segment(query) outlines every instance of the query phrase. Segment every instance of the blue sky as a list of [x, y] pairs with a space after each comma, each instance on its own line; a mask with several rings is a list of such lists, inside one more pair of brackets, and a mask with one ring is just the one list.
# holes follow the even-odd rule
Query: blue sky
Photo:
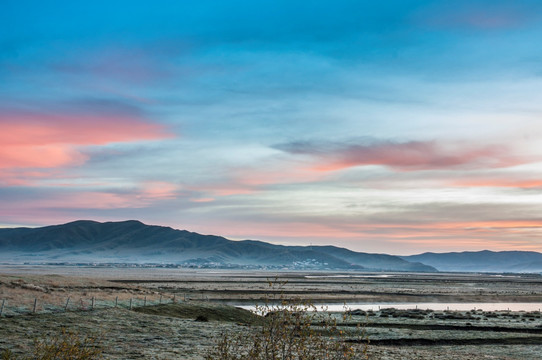
[[361, 251], [406, 254], [428, 251], [481, 250], [541, 250], [542, 170], [542, 46], [542, 2], [518, 1], [295, 1], [102, 2], [6, 1], [0, 14], [0, 224], [34, 226], [86, 219], [103, 221], [131, 219], [238, 239], [259, 239], [282, 244], [333, 244]]

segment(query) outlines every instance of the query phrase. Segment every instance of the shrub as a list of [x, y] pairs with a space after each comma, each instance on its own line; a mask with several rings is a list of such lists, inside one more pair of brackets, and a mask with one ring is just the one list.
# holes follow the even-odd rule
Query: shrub
[[102, 359], [102, 349], [97, 338], [88, 336], [82, 336], [75, 332], [72, 332], [62, 329], [61, 333], [52, 337], [36, 340], [34, 343], [33, 355], [29, 356], [18, 357], [9, 350], [5, 350], [2, 354], [2, 360], [87, 360]]
[[4, 360], [8, 360], [15, 359], [15, 357], [11, 351], [12, 350], [6, 349], [2, 352], [1, 357], [1, 359]]
[[[271, 302], [272, 298], [267, 295], [264, 305], [256, 307], [256, 312], [262, 316], [261, 324], [233, 335], [223, 334], [218, 341], [215, 348], [207, 354], [206, 360], [342, 360], [367, 359], [367, 340], [363, 327], [359, 324], [353, 329], [345, 330], [339, 326], [337, 318], [323, 309], [319, 309], [309, 302], [298, 300], [289, 301], [281, 294], [276, 305]], [[269, 282], [270, 288], [283, 287], [285, 283], [276, 282]], [[349, 319], [348, 311], [344, 311], [342, 317], [343, 323]]]

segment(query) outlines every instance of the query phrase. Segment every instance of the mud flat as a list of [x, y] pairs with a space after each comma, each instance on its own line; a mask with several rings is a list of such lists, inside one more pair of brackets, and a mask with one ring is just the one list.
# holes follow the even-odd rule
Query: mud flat
[[[118, 269], [57, 267], [34, 269], [30, 267], [0, 268], [0, 302], [7, 298], [7, 304], [0, 322], [0, 349], [8, 348], [19, 354], [27, 352], [35, 339], [54, 335], [64, 328], [84, 334], [96, 334], [101, 339], [107, 359], [201, 359], [222, 332], [245, 331], [255, 324], [246, 311], [227, 306], [260, 302], [265, 298], [280, 296], [309, 299], [316, 303], [340, 303], [381, 304], [371, 311], [352, 308], [349, 319], [341, 324], [347, 333], [358, 323], [364, 324], [367, 337], [370, 341], [369, 354], [371, 359], [542, 359], [542, 314], [538, 311], [505, 311], [485, 311], [478, 308], [465, 311], [458, 311], [388, 308], [385, 303], [470, 302], [523, 303], [542, 304], [542, 278], [537, 275], [433, 274], [365, 274], [266, 272], [221, 272], [169, 269]], [[280, 289], [268, 285], [275, 278], [284, 283]], [[39, 307], [34, 314], [32, 307], [37, 298]], [[210, 321], [195, 321], [198, 316], [205, 318]], [[90, 298], [96, 299], [95, 306], [90, 306]], [[130, 299], [133, 303], [131, 310], [126, 301]], [[69, 307], [64, 307], [69, 296]], [[141, 306], [144, 298], [147, 306]]]

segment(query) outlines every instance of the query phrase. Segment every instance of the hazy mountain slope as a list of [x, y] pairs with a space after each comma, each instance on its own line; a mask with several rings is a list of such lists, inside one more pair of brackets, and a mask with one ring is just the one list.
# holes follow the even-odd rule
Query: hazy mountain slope
[[203, 235], [183, 230], [177, 230], [167, 227], [146, 225], [138, 221], [111, 222], [101, 223], [93, 221], [80, 220], [66, 224], [36, 228], [0, 229], [0, 260], [5, 261], [74, 261], [191, 263], [197, 264], [208, 263], [250, 265], [294, 266], [310, 268], [355, 269], [405, 271], [435, 271], [432, 267], [421, 264], [413, 264], [398, 257], [388, 255], [357, 253], [352, 251], [331, 246], [323, 247], [308, 247], [275, 245], [259, 241], [232, 241], [219, 236]]
[[477, 252], [425, 253], [417, 255], [407, 256], [402, 256], [403, 259], [415, 262], [420, 262], [434, 267], [440, 271], [490, 272], [542, 272], [542, 253], [525, 251], [509, 251], [495, 252], [486, 250]]
[[422, 267], [427, 265], [420, 262], [412, 261], [406, 261], [400, 257], [384, 254], [372, 254], [355, 252], [347, 249], [331, 246], [316, 247], [321, 251], [352, 263], [361, 263], [373, 268], [388, 269], [395, 269], [403, 271], [416, 271]]

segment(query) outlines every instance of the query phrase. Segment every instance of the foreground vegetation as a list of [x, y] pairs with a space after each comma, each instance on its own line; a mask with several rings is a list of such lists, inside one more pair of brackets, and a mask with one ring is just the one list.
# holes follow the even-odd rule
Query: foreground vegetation
[[[256, 326], [249, 327], [248, 331], [240, 332], [236, 334], [222, 334], [215, 348], [208, 353], [207, 360], [342, 360], [367, 359], [367, 343], [364, 328], [358, 323], [356, 327], [341, 328], [336, 317], [306, 301], [294, 300], [286, 300], [284, 296], [280, 295], [278, 300], [267, 297], [264, 305], [257, 307], [256, 313], [262, 317], [262, 321]], [[272, 289], [281, 288], [286, 283], [270, 282], [268, 286]], [[345, 310], [340, 321], [346, 322], [348, 314]]]
[[[169, 304], [135, 308], [134, 311], [144, 314], [167, 317], [188, 318], [201, 322], [216, 321], [233, 321], [240, 325], [236, 332], [228, 331], [223, 333], [213, 348], [207, 351], [206, 360], [344, 360], [367, 359], [366, 336], [362, 326], [340, 328], [338, 318], [344, 324], [349, 316], [346, 312], [339, 318], [307, 302], [287, 300], [282, 296], [278, 299], [266, 298], [266, 304], [257, 308], [256, 314], [242, 309], [226, 306], [203, 304]], [[103, 345], [98, 337], [82, 336], [78, 333], [63, 329], [59, 334], [36, 340], [31, 355], [18, 356], [6, 349], [2, 354], [2, 360], [81, 360], [102, 359]], [[280, 287], [284, 284], [270, 282], [270, 288]]]
[[[70, 333], [88, 335], [98, 332], [104, 334], [92, 348], [101, 350], [103, 357], [109, 359], [177, 359], [204, 360], [215, 352], [214, 359], [220, 358], [220, 343], [227, 334], [229, 344], [241, 335], [239, 346], [231, 345], [233, 356], [243, 356], [250, 348], [256, 335], [269, 325], [260, 322], [280, 319], [280, 311], [266, 317], [213, 301], [195, 301], [202, 298], [236, 303], [261, 301], [262, 294], [271, 294], [270, 305], [287, 305], [295, 302], [280, 301], [280, 292], [289, 299], [301, 297], [319, 302], [344, 302], [354, 292], [361, 302], [385, 302], [394, 299], [418, 298], [413, 292], [433, 301], [458, 292], [453, 301], [530, 301], [531, 297], [540, 300], [540, 287], [534, 279], [522, 277], [499, 277], [498, 281], [487, 276], [447, 275], [432, 276], [415, 274], [379, 277], [352, 277], [344, 278], [285, 274], [286, 286], [271, 291], [266, 278], [275, 274], [261, 274], [257, 277], [244, 274], [232, 276], [186, 273], [169, 278], [162, 272], [152, 279], [113, 283], [101, 279], [100, 274], [113, 278], [135, 278], [133, 270], [103, 273], [96, 269], [90, 269], [92, 278], [70, 277], [51, 275], [0, 275], [0, 299], [6, 299], [6, 306], [0, 318], [0, 359], [3, 352], [19, 359], [39, 358], [35, 353], [35, 338], [48, 343], [65, 328]], [[365, 339], [356, 344], [361, 329], [371, 341], [366, 353], [372, 359], [405, 360], [421, 359], [444, 360], [467, 360], [542, 359], [542, 315], [541, 311], [507, 311], [507, 303], [498, 311], [484, 311], [477, 308], [466, 311], [378, 308], [366, 311], [358, 309], [349, 312], [346, 321], [338, 314], [328, 314], [320, 308], [316, 319], [311, 320], [311, 332], [316, 335], [326, 333], [320, 322], [322, 317], [331, 316], [331, 323], [336, 319], [337, 330], [342, 332], [345, 342], [332, 342], [331, 348], [346, 344], [354, 346], [354, 358], [364, 358]], [[31, 305], [38, 297], [38, 311], [21, 311]], [[328, 331], [327, 340], [335, 341], [342, 335]], [[60, 304], [55, 308], [42, 308], [41, 303]], [[96, 307], [88, 306], [92, 297], [96, 297]], [[174, 298], [183, 302], [163, 304]], [[64, 308], [67, 297], [71, 298], [68, 309]], [[132, 310], [126, 303], [134, 298]], [[81, 306], [79, 298], [85, 299], [85, 307]], [[358, 323], [367, 324], [358, 330]], [[119, 307], [114, 306], [118, 295]], [[102, 299], [109, 299], [106, 305]]]
[[103, 350], [99, 338], [91, 336], [83, 336], [77, 333], [62, 329], [60, 334], [45, 338], [35, 340], [34, 344], [34, 348], [31, 355], [23, 356], [16, 356], [9, 350], [3, 350], [1, 360], [91, 360], [102, 359], [102, 354]]

